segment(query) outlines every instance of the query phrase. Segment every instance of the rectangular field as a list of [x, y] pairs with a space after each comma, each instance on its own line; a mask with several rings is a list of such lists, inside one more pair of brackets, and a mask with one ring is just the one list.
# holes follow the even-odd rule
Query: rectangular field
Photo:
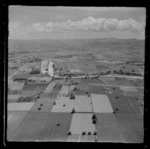
[[50, 93], [41, 93], [40, 96], [40, 98], [49, 98], [50, 97]]
[[74, 81], [72, 82], [81, 83], [81, 79], [71, 78], [73, 79], [70, 79]]
[[49, 83], [27, 83], [29, 84], [25, 85], [24, 84], [23, 91], [28, 91], [28, 90], [32, 91], [33, 90], [37, 90], [44, 91], [46, 87], [47, 87]]
[[35, 112], [51, 112], [53, 106], [53, 102], [36, 102], [32, 108], [31, 107], [30, 111]]
[[106, 94], [104, 90], [104, 87], [103, 86], [95, 85], [90, 85], [89, 88], [90, 90], [88, 91], [92, 94]]
[[64, 85], [63, 85], [61, 89], [59, 94], [65, 94], [65, 95], [69, 93], [69, 87]]
[[113, 113], [113, 110], [110, 103], [108, 98], [107, 95], [103, 95], [91, 94], [92, 103], [94, 112], [97, 113]]
[[125, 91], [123, 92], [125, 96], [133, 96], [138, 97], [143, 95], [140, 93], [141, 92], [136, 91]]
[[8, 95], [8, 102], [17, 102], [18, 98], [19, 100], [20, 95], [18, 94], [14, 94], [12, 95]]
[[85, 91], [89, 91], [89, 85], [87, 84], [78, 84], [77, 87], [79, 90], [87, 92]]
[[86, 91], [82, 90], [78, 90], [74, 93], [77, 95], [86, 95]]
[[113, 77], [100, 77], [100, 79], [105, 81], [106, 79], [110, 81], [114, 81], [117, 80]]
[[97, 132], [98, 143], [99, 142], [124, 142], [124, 141], [121, 134], [120, 135], [120, 130], [119, 130], [117, 122], [115, 118], [114, 114], [96, 114], [97, 118], [96, 128]]
[[53, 89], [53, 87], [54, 87], [56, 83], [54, 82], [51, 83], [45, 88], [44, 93], [51, 93]]
[[67, 141], [69, 131], [72, 118], [72, 114], [68, 113], [49, 113], [45, 123], [44, 124], [42, 128], [41, 132], [39, 136], [39, 139], [43, 141]]
[[35, 94], [42, 92], [39, 90], [24, 90], [26, 91], [22, 91], [22, 94], [21, 92], [20, 97], [25, 97], [23, 98], [27, 97], [37, 95]]
[[91, 101], [89, 97], [88, 96], [80, 95], [81, 96], [76, 95], [75, 98], [74, 104], [74, 108], [76, 112], [93, 112], [92, 107]]
[[68, 136], [67, 141], [68, 142], [79, 142], [79, 136], [81, 135], [77, 134], [72, 134]]
[[144, 94], [144, 88], [137, 88], [138, 91], [142, 94]]
[[120, 87], [122, 91], [123, 90], [125, 92], [131, 92], [129, 91], [133, 92], [136, 92], [138, 90], [134, 87]]
[[99, 79], [83, 79], [82, 78], [81, 83], [92, 84], [96, 84], [105, 85], [105, 83]]
[[143, 115], [144, 113], [144, 103], [140, 100], [135, 97], [129, 96], [128, 95], [127, 100], [128, 102], [132, 107], [137, 114], [139, 114]]
[[144, 81], [131, 80], [130, 79], [130, 83], [134, 85], [132, 86], [139, 87], [144, 87]]
[[11, 82], [10, 81], [8, 85], [11, 90], [22, 90], [22, 89], [24, 85], [24, 83], [20, 83], [15, 81]]
[[35, 103], [34, 102], [31, 102], [27, 103], [8, 103], [8, 111], [29, 111]]
[[124, 86], [134, 86], [127, 80], [111, 80], [107, 78], [101, 78], [101, 80], [105, 82], [107, 85], [111, 85]]
[[125, 114], [121, 113], [123, 114], [115, 114], [115, 117], [118, 124], [118, 129], [119, 127], [120, 133], [121, 133], [125, 143], [142, 143], [144, 138], [144, 131], [143, 124], [143, 120], [142, 116], [140, 116], [137, 114]]
[[92, 114], [83, 113], [85, 114], [78, 113], [77, 113], [73, 114], [73, 115], [71, 124], [70, 129], [71, 134], [82, 134], [85, 130], [86, 134], [89, 132], [91, 132], [93, 134], [95, 131], [95, 126], [92, 122]]
[[132, 107], [126, 99], [127, 99], [127, 97], [123, 95], [119, 95], [116, 93], [110, 93], [112, 94], [108, 94], [109, 100], [113, 108], [113, 110], [117, 112], [118, 113], [135, 113], [134, 109]]
[[18, 112], [14, 112], [10, 111], [12, 112], [8, 112], [7, 119], [7, 136], [8, 142], [10, 138], [13, 133], [15, 133], [15, 132], [18, 128], [19, 124], [20, 124], [27, 114], [27, 112], [22, 111], [24, 112], [16, 111]]
[[56, 105], [53, 105], [52, 112], [64, 112], [71, 113], [73, 108], [74, 102], [74, 100], [72, 100], [65, 98], [67, 99], [63, 98], [60, 98], [56, 100]]
[[56, 100], [56, 98], [45, 97], [41, 97], [35, 102], [50, 102], [54, 103]]
[[41, 136], [42, 131], [48, 117], [49, 113], [41, 112], [28, 112], [26, 116], [20, 124], [14, 133], [11, 135], [10, 140], [13, 141], [32, 141], [41, 140], [40, 136]]
[[52, 93], [49, 94], [49, 97], [53, 99], [57, 98], [58, 94], [59, 94], [60, 90], [55, 90], [55, 88], [52, 92]]

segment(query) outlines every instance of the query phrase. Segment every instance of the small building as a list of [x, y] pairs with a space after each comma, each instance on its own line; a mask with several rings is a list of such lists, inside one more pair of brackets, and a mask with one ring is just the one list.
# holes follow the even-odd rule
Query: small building
[[54, 62], [50, 61], [49, 60], [48, 70], [48, 74], [51, 76], [53, 76], [54, 72]]
[[54, 62], [50, 60], [43, 60], [41, 66], [41, 73], [44, 74], [48, 74], [49, 76], [53, 76], [55, 68], [54, 66]]
[[47, 74], [48, 66], [48, 62], [50, 61], [46, 60], [43, 60], [41, 64], [41, 73], [45, 74], [46, 72]]

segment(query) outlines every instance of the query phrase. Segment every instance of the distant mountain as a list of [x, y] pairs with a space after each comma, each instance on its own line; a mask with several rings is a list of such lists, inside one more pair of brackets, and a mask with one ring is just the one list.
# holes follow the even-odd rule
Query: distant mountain
[[59, 40], [51, 39], [33, 40], [15, 40], [9, 39], [8, 46], [9, 52], [14, 52], [14, 51], [18, 52], [31, 51], [36, 51], [41, 50], [39, 51], [44, 51], [63, 50], [80, 50], [99, 49], [104, 49], [117, 50], [115, 49], [122, 50], [127, 50], [125, 49], [132, 50], [140, 50], [144, 51], [145, 47], [145, 40], [129, 39], [119, 39], [113, 38], [107, 39], [103, 39], [99, 38], [101, 39], [67, 39]]

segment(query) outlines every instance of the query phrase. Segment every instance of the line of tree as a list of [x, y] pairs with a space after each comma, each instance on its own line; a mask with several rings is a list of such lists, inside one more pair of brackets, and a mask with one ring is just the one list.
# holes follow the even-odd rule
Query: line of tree
[[35, 101], [40, 98], [40, 94], [39, 93], [37, 94], [32, 96], [24, 97], [21, 96], [18, 100], [18, 102], [30, 102]]
[[130, 71], [132, 72], [126, 71], [126, 72], [122, 70], [117, 70], [119, 71], [115, 70], [114, 69], [113, 73], [118, 74], [132, 75], [138, 76], [142, 76], [142, 74], [134, 72], [136, 71], [134, 70]]

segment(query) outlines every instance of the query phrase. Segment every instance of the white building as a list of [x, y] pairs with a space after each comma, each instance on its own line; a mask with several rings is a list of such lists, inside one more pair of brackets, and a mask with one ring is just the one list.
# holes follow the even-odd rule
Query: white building
[[48, 69], [48, 63], [49, 61], [47, 60], [43, 60], [41, 66], [41, 73], [47, 73]]
[[48, 73], [50, 76], [53, 76], [54, 72], [54, 62], [50, 61], [49, 60]]
[[53, 76], [54, 72], [54, 62], [50, 60], [43, 60], [41, 66], [41, 73], [51, 75], [49, 76]]

